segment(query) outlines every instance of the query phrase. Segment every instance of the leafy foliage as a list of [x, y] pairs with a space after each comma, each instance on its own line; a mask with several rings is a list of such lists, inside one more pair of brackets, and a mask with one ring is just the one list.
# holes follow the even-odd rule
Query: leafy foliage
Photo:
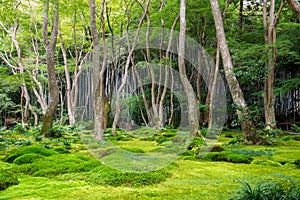
[[236, 194], [230, 199], [239, 200], [270, 200], [268, 199], [277, 200], [296, 200], [300, 198], [300, 190], [298, 181], [295, 180], [289, 177], [279, 176], [283, 179], [279, 180], [263, 180], [263, 181], [252, 184], [246, 181], [241, 181], [237, 180], [242, 184], [242, 187], [236, 191]]

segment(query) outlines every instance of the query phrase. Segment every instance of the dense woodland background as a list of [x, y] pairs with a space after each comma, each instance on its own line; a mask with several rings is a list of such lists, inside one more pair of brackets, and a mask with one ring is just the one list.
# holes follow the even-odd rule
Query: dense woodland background
[[[121, 126], [118, 122], [119, 118], [126, 119], [122, 126], [127, 129], [134, 128], [132, 123], [142, 126], [154, 126], [160, 128], [164, 126], [179, 126], [181, 113], [177, 99], [171, 90], [154, 83], [139, 88], [133, 92], [126, 85], [126, 78], [130, 70], [146, 68], [153, 79], [154, 73], [151, 64], [159, 65], [163, 72], [169, 66], [190, 80], [184, 87], [193, 89], [197, 99], [196, 104], [199, 115], [190, 112], [193, 108], [187, 108], [190, 123], [194, 123], [192, 117], [202, 126], [212, 127], [211, 114], [212, 95], [215, 70], [219, 71], [227, 89], [227, 103], [226, 126], [232, 128], [242, 128], [248, 139], [258, 143], [255, 130], [265, 128], [275, 128], [290, 129], [292, 124], [300, 124], [300, 33], [299, 2], [295, 0], [270, 1], [228, 0], [224, 1], [206, 0], [181, 1], [165, 0], [142, 1], [130, 0], [99, 1], [65, 0], [36, 1], [32, 0], [2, 0], [0, 16], [0, 111], [0, 126], [12, 127], [18, 123], [24, 126], [37, 126], [43, 122], [42, 133], [46, 135], [53, 123], [74, 125], [83, 120], [94, 120], [96, 138], [101, 139], [104, 128]], [[126, 54], [120, 54], [121, 43], [119, 38], [114, 36], [124, 36], [124, 41], [129, 30], [143, 28], [148, 31], [150, 27], [158, 27], [170, 34], [174, 31], [179, 32], [178, 54], [163, 50], [149, 48], [134, 50], [135, 41], [131, 41]], [[182, 43], [184, 36], [192, 38], [204, 49], [216, 64], [209, 65], [210, 83], [206, 84], [200, 71], [196, 70], [191, 64], [181, 59], [185, 52], [179, 48], [189, 45]], [[165, 72], [161, 80], [173, 80], [172, 74]], [[149, 32], [145, 41], [147, 45], [154, 33]], [[123, 103], [127, 106], [118, 112], [118, 105]], [[116, 110], [112, 111], [112, 104], [116, 104]], [[108, 48], [116, 51], [107, 53]], [[221, 34], [224, 30], [226, 38]]]

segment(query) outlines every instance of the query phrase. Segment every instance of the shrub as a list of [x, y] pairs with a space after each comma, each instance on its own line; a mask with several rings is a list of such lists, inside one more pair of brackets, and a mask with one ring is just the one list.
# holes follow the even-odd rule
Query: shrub
[[21, 147], [13, 151], [3, 159], [5, 160], [3, 161], [11, 163], [17, 158], [25, 154], [35, 153], [38, 154], [45, 156], [49, 156], [57, 154], [59, 154], [53, 150], [50, 150], [40, 146], [28, 146], [24, 147]]
[[293, 139], [297, 141], [300, 141], [300, 136], [296, 135], [298, 136], [294, 136]]
[[300, 199], [300, 193], [299, 182], [295, 181], [289, 177], [288, 177], [281, 180], [277, 180], [263, 181], [252, 184], [245, 182], [239, 181], [242, 185], [235, 193], [235, 195], [230, 199], [235, 200], [272, 200], [296, 200]]
[[12, 172], [1, 170], [0, 173], [0, 190], [3, 190], [9, 187], [9, 186], [16, 185], [20, 182], [18, 180], [17, 178]]
[[220, 161], [236, 163], [247, 163], [247, 164], [252, 162], [253, 158], [250, 156], [241, 154], [237, 154], [229, 151], [224, 151], [220, 152], [211, 152], [206, 155], [203, 159], [205, 160], [214, 161]]
[[211, 152], [219, 152], [224, 151], [224, 148], [222, 146], [216, 145], [212, 147], [208, 150]]
[[288, 141], [294, 138], [291, 136], [285, 136], [281, 139], [283, 139], [283, 141]]
[[254, 156], [268, 156], [266, 157], [271, 158], [274, 154], [275, 150], [271, 149], [260, 150], [256, 150], [240, 149], [233, 149], [229, 150], [235, 153], [247, 155]]
[[35, 160], [39, 158], [42, 158], [43, 156], [39, 154], [33, 153], [28, 153], [30, 154], [25, 154], [18, 157], [12, 162], [15, 164], [20, 165], [24, 164], [31, 163]]

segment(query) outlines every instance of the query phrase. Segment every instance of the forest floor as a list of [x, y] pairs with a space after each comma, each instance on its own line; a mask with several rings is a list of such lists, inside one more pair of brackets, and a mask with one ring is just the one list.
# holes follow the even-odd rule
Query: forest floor
[[[0, 191], [0, 199], [103, 199], [216, 199], [220, 200], [230, 199], [241, 185], [239, 181], [246, 181], [253, 183], [285, 177], [300, 181], [299, 161], [300, 157], [300, 137], [286, 134], [272, 139], [272, 143], [268, 145], [251, 146], [230, 142], [236, 139], [237, 132], [223, 132], [217, 140], [222, 150], [211, 153], [210, 159], [201, 159], [190, 153], [186, 153], [172, 164], [161, 174], [150, 174], [151, 178], [147, 177], [143, 179], [143, 175], [136, 179], [127, 173], [122, 174], [104, 167], [98, 168], [99, 162], [95, 165], [96, 159], [92, 158], [77, 138], [79, 134], [63, 134], [57, 138], [41, 138], [33, 131], [17, 131], [5, 130], [0, 133], [0, 170], [7, 170], [12, 172], [17, 176], [19, 184], [11, 186], [4, 190]], [[126, 140], [116, 140], [115, 144], [125, 149], [143, 152], [149, 152], [158, 145], [157, 138], [153, 140], [141, 140], [133, 138]], [[32, 153], [19, 150], [43, 145], [43, 149], [36, 150]], [[229, 151], [235, 153], [231, 160], [222, 156], [227, 156]], [[29, 161], [23, 160], [26, 154], [35, 157]], [[45, 150], [56, 150], [48, 153], [39, 153]], [[223, 162], [217, 160], [221, 155]], [[166, 179], [161, 175], [167, 174]], [[99, 169], [96, 173], [93, 168]]]

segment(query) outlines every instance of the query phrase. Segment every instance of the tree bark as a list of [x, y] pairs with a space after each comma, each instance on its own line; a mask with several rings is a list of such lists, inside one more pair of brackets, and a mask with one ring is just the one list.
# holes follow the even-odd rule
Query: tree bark
[[287, 0], [287, 2], [291, 10], [297, 15], [298, 21], [300, 21], [300, 2], [296, 0]]
[[178, 65], [180, 76], [184, 89], [185, 92], [187, 96], [188, 104], [188, 113], [190, 133], [191, 135], [195, 135], [197, 133], [199, 125], [197, 113], [197, 107], [193, 89], [188, 79], [186, 74], [185, 63], [185, 43], [186, 23], [186, 0], [181, 0], [180, 3], [180, 28], [179, 39], [178, 60]]
[[142, 16], [139, 21], [138, 28], [137, 26], [137, 31], [134, 38], [133, 43], [130, 50], [126, 61], [124, 73], [122, 79], [121, 84], [117, 91], [116, 97], [116, 101], [115, 106], [116, 106], [115, 110], [116, 110], [112, 126], [112, 134], [116, 134], [116, 129], [120, 114], [121, 110], [120, 109], [120, 105], [121, 93], [124, 88], [125, 87], [128, 75], [129, 67], [133, 53], [134, 50], [137, 42], [140, 31], [140, 28], [148, 11], [149, 6], [150, 4], [150, 0], [148, 0], [147, 4], [144, 9], [144, 12]]
[[50, 41], [48, 41], [48, 19], [49, 5], [49, 1], [47, 0], [45, 2], [44, 10], [43, 29], [43, 34], [44, 44], [46, 49], [47, 59], [48, 84], [49, 92], [49, 96], [50, 98], [46, 112], [43, 119], [43, 123], [41, 131], [41, 134], [46, 135], [44, 136], [49, 137], [49, 131], [52, 127], [59, 100], [59, 89], [57, 85], [57, 82], [55, 72], [54, 54], [55, 52], [56, 43], [58, 31], [59, 16], [58, 11], [58, 1], [54, 0], [53, 5], [53, 26], [52, 28]]
[[102, 0], [101, 14], [100, 18], [102, 30], [103, 50], [103, 60], [101, 70], [100, 67], [100, 46], [97, 27], [96, 26], [96, 9], [95, 0], [90, 0], [90, 24], [92, 36], [93, 46], [93, 84], [94, 90], [93, 88], [94, 123], [94, 136], [95, 140], [104, 140], [103, 133], [106, 127], [107, 120], [105, 118], [105, 106], [106, 104], [104, 86], [104, 73], [106, 68], [107, 54], [107, 50], [105, 36], [104, 10], [105, 4], [105, 0]]
[[258, 137], [255, 125], [253, 121], [249, 117], [249, 113], [247, 105], [242, 91], [233, 71], [233, 66], [226, 39], [224, 29], [222, 18], [218, 2], [218, 0], [210, 0], [211, 5], [214, 19], [215, 23], [218, 42], [220, 46], [220, 50], [222, 57], [223, 65], [225, 73], [226, 80], [227, 80], [232, 97], [234, 104], [238, 106], [237, 113], [243, 132], [244, 138], [246, 142], [254, 144], [258, 142]]
[[264, 87], [264, 103], [265, 119], [266, 129], [276, 129], [276, 123], [274, 103], [275, 103], [274, 92], [275, 70], [275, 66], [276, 60], [278, 56], [278, 51], [276, 45], [276, 26], [278, 22], [280, 14], [283, 8], [284, 0], [281, 1], [280, 7], [275, 17], [274, 12], [275, 14], [275, 0], [270, 0], [270, 6], [269, 13], [267, 13], [267, 0], [263, 0], [263, 14], [264, 36], [265, 42], [267, 50], [266, 61], [265, 67], [266, 65], [267, 76], [265, 80]]

